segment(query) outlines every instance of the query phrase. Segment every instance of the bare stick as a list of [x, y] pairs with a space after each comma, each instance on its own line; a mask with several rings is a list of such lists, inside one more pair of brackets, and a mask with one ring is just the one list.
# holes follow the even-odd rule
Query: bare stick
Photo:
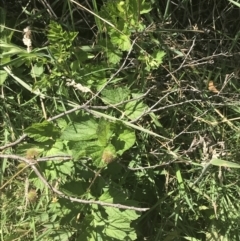
[[[184, 65], [186, 61], [188, 56], [189, 56], [190, 52], [192, 51], [195, 44], [196, 39], [194, 36], [193, 42], [190, 48], [183, 61], [179, 67], [179, 68], [175, 70], [172, 72], [170, 73], [172, 74], [180, 70]], [[166, 77], [170, 76], [170, 75], [169, 73]]]
[[[36, 162], [50, 161], [53, 160], [71, 160], [72, 158], [71, 156], [61, 155], [54, 155], [56, 156], [42, 157], [44, 158], [34, 159], [30, 161], [37, 163]], [[18, 155], [10, 154], [0, 154], [0, 158], [15, 159], [15, 160], [24, 161], [26, 163], [27, 163], [31, 160], [29, 159]]]
[[181, 161], [172, 160], [171, 161], [160, 164], [155, 165], [151, 166], [143, 167], [138, 167], [134, 168], [130, 167], [125, 167], [123, 164], [122, 166], [132, 171], [144, 170], [151, 169], [155, 169], [159, 167], [167, 166], [173, 163], [186, 163], [186, 161], [180, 160]]
[[55, 193], [59, 195], [61, 197], [69, 200], [73, 202], [76, 202], [86, 204], [94, 204], [102, 206], [106, 206], [121, 209], [125, 209], [138, 211], [143, 212], [149, 210], [149, 208], [141, 208], [119, 204], [106, 203], [106, 202], [90, 200], [86, 200], [73, 197], [65, 195], [65, 194], [55, 188], [51, 186], [48, 182], [43, 176], [36, 166], [37, 162], [36, 160], [31, 160], [21, 156], [13, 155], [0, 154], [0, 157], [5, 158], [21, 160], [23, 161], [30, 166], [35, 173], [38, 177], [43, 183], [46, 186]]
[[27, 137], [27, 134], [22, 135], [18, 140], [17, 140], [13, 142], [6, 145], [0, 147], [0, 151], [1, 151], [7, 148], [14, 146], [18, 144]]
[[204, 100], [198, 99], [193, 100], [195, 99], [191, 100], [189, 100], [182, 102], [180, 102], [175, 104], [167, 105], [162, 107], [156, 108], [158, 109], [153, 109], [152, 112], [157, 112], [157, 111], [173, 107], [182, 105], [187, 103], [196, 102], [200, 102], [200, 103]]

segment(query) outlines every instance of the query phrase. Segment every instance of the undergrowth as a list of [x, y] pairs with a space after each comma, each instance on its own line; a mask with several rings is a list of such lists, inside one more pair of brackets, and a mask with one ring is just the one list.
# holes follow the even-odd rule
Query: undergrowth
[[37, 1], [5, 1], [0, 9], [0, 38], [1, 132], [0, 158], [1, 240], [127, 240], [239, 240], [240, 219], [239, 160], [240, 115], [239, 30], [239, 3], [234, 1], [150, 1], [138, 0], [86, 1], [82, 3], [73, 0], [59, 1]]

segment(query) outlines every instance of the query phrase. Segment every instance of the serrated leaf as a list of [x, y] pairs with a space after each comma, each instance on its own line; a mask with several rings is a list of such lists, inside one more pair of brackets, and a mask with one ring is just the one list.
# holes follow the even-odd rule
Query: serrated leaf
[[120, 123], [116, 123], [115, 131], [116, 129], [115, 135], [112, 139], [111, 143], [113, 144], [116, 149], [116, 153], [120, 155], [121, 155], [127, 150], [131, 148], [134, 144], [136, 140], [135, 132], [132, 129], [128, 128], [122, 124]]
[[121, 61], [122, 57], [122, 52], [116, 49], [114, 50], [109, 49], [111, 50], [109, 50], [105, 53], [107, 53], [107, 56], [109, 63], [116, 64], [117, 64]]
[[94, 220], [94, 226], [104, 226], [106, 222], [105, 221], [102, 217], [101, 213], [97, 211], [96, 212], [92, 212], [92, 214], [94, 218], [93, 222]]
[[98, 145], [94, 145], [90, 146], [90, 145], [86, 148], [86, 152], [87, 156], [89, 156], [94, 159], [101, 159], [102, 154], [103, 150], [103, 147]]
[[49, 161], [45, 164], [47, 165], [47, 169], [45, 170], [45, 174], [49, 181], [50, 180], [55, 180], [59, 178], [61, 178], [61, 181], [63, 181], [67, 179], [67, 177], [71, 176], [74, 169], [73, 170], [74, 165], [72, 161], [56, 162], [58, 161]]
[[105, 226], [105, 233], [106, 235], [115, 239], [122, 240], [124, 240], [124, 237], [127, 235], [126, 232], [120, 230], [122, 229], [118, 228], [115, 228], [111, 226], [107, 226], [110, 228], [106, 228]]
[[[80, 151], [75, 149], [74, 151], [76, 152], [74, 155], [74, 157], [79, 156], [91, 158], [93, 163], [97, 168], [101, 168], [107, 165], [102, 161], [102, 157], [104, 150], [104, 146], [101, 146], [98, 141], [94, 142], [91, 142], [89, 141], [85, 143], [85, 147], [83, 147]], [[81, 143], [80, 144], [81, 146]]]
[[47, 187], [45, 185], [41, 180], [40, 180], [38, 176], [37, 177], [35, 173], [31, 173], [30, 178], [29, 176], [29, 180], [30, 180], [32, 185], [37, 188], [37, 189], [42, 190]]
[[39, 63], [36, 63], [31, 70], [31, 76], [34, 78], [40, 77], [42, 74], [44, 70], [43, 67], [43, 65]]
[[122, 153], [131, 148], [134, 144], [136, 140], [135, 132], [129, 129], [125, 129], [118, 137], [118, 139], [121, 143], [121, 141], [124, 142], [123, 148], [117, 152], [120, 155], [122, 155]]
[[76, 123], [72, 124], [66, 128], [63, 132], [61, 136], [61, 139], [66, 140], [76, 141], [85, 140], [89, 140], [96, 139], [97, 137], [97, 132], [98, 124], [95, 120], [91, 119], [78, 123]]
[[100, 196], [99, 200], [105, 202], [112, 203], [113, 202], [113, 198], [107, 190], [106, 192], [105, 192]]
[[[108, 236], [113, 237], [112, 235], [116, 235], [114, 237], [120, 240], [123, 240], [125, 236], [134, 240], [136, 239], [136, 235], [135, 230], [129, 225], [131, 225], [131, 221], [136, 219], [139, 217], [134, 210], [128, 210], [120, 211], [119, 209], [115, 209], [107, 207], [106, 206], [105, 210], [108, 215], [107, 225], [105, 225], [105, 232]], [[118, 230], [122, 230], [119, 233]]]
[[130, 220], [135, 220], [141, 216], [135, 212], [137, 211], [131, 210], [124, 210], [123, 215], [129, 219]]
[[51, 123], [46, 121], [45, 121], [41, 123], [39, 123], [33, 124], [33, 125], [25, 129], [25, 133], [30, 137], [39, 142], [43, 142], [49, 140], [56, 139], [59, 133], [58, 129]]
[[113, 216], [109, 214], [108, 223], [110, 224], [112, 224], [107, 227], [109, 229], [115, 230], [113, 229], [120, 229], [125, 231], [129, 231], [130, 227], [130, 222], [132, 221], [128, 219], [121, 215], [122, 214], [118, 215], [116, 214]]
[[97, 234], [94, 232], [92, 232], [88, 230], [82, 230], [78, 236], [78, 240], [85, 241], [95, 241], [97, 240], [102, 241], [102, 239], [96, 239], [95, 235]]
[[131, 42], [129, 37], [125, 35], [121, 35], [121, 42], [119, 46], [119, 48], [123, 51], [129, 51], [131, 47]]
[[119, 46], [117, 47], [123, 51], [129, 51], [131, 47], [131, 45], [130, 38], [126, 35], [124, 35], [118, 32], [114, 31], [112, 31], [111, 33], [110, 31], [111, 43], [115, 46]]
[[[109, 219], [123, 220], [127, 221], [125, 220], [131, 221], [136, 220], [140, 215], [137, 214], [136, 211], [132, 210], [126, 210], [120, 211], [119, 209], [115, 209], [107, 207], [106, 206], [105, 210], [108, 215], [109, 215]], [[125, 227], [127, 228], [130, 226], [126, 225]], [[124, 228], [124, 226], [122, 227]]]
[[[56, 162], [52, 163], [54, 164], [54, 166], [59, 173], [68, 175], [70, 176], [73, 170], [73, 162], [71, 161], [66, 161], [68, 162], [63, 162], [55, 164], [57, 163]], [[57, 176], [58, 178], [58, 175]]]
[[142, 102], [137, 101], [133, 101], [128, 103], [125, 105], [125, 112], [126, 116], [132, 120], [136, 119], [137, 118], [143, 114], [144, 114], [144, 112], [148, 109], [147, 105]]
[[167, 140], [171, 140], [170, 139], [164, 136], [158, 134], [141, 126], [136, 125], [131, 123], [127, 121], [121, 120], [115, 117], [105, 114], [104, 113], [93, 110], [91, 111], [93, 114], [97, 114], [99, 116], [106, 118], [107, 120], [114, 121], [116, 123], [121, 124], [127, 127], [133, 128], [134, 130], [138, 130], [148, 134], [154, 136]]
[[75, 142], [74, 144], [71, 142], [67, 143], [70, 145], [69, 149], [71, 149], [71, 150], [73, 154], [72, 154], [74, 158], [74, 159], [78, 159], [82, 157], [86, 157], [87, 156], [86, 152], [86, 148], [89, 146], [95, 145], [94, 144], [98, 141], [93, 142], [91, 141], [92, 142], [86, 141], [78, 141], [80, 142]]
[[86, 157], [91, 158], [94, 165], [99, 168], [100, 168], [107, 165], [106, 164], [102, 162], [102, 155], [105, 147], [100, 145], [101, 144], [97, 141], [87, 141], [83, 142], [79, 142], [72, 146], [73, 155], [74, 159], [77, 159], [81, 157]]
[[125, 195], [121, 190], [118, 190], [114, 188], [110, 187], [109, 189], [104, 190], [104, 193], [100, 196], [99, 200], [102, 201], [112, 203], [114, 198], [114, 200], [117, 204], [118, 203], [125, 201], [127, 197], [126, 193]]
[[163, 51], [158, 51], [154, 54], [155, 58], [155, 59], [158, 65], [160, 65], [163, 61], [163, 57], [167, 54]]
[[61, 186], [61, 190], [62, 188], [64, 192], [68, 194], [76, 196], [80, 196], [84, 194], [85, 192], [85, 191], [82, 184], [84, 183], [82, 181], [78, 181], [74, 180], [75, 181], [68, 182], [62, 185]]
[[55, 143], [52, 145], [51, 146], [45, 153], [45, 156], [63, 155], [68, 155], [67, 151], [64, 152], [65, 147], [64, 144], [63, 140], [57, 139]]
[[121, 102], [125, 100], [126, 100], [130, 93], [130, 91], [129, 89], [124, 87], [123, 88], [119, 87], [121, 88], [109, 89], [104, 89], [102, 92], [102, 99], [105, 104], [116, 104]]

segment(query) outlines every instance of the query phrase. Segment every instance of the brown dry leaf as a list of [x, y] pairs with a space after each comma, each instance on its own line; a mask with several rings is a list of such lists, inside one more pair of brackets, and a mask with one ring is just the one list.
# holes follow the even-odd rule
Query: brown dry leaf
[[219, 92], [215, 86], [213, 82], [214, 81], [209, 81], [208, 86], [208, 90], [214, 93], [219, 93]]

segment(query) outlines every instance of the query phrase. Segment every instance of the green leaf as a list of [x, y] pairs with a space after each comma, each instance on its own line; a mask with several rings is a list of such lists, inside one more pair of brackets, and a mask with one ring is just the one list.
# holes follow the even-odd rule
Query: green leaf
[[104, 89], [102, 92], [102, 99], [105, 104], [111, 104], [113, 105], [121, 102], [127, 99], [130, 93], [130, 90], [128, 88], [124, 87], [120, 88], [110, 89]]
[[94, 165], [99, 168], [100, 168], [107, 165], [106, 164], [102, 162], [102, 155], [105, 147], [100, 145], [101, 144], [97, 141], [82, 141], [74, 144], [71, 148], [73, 155], [74, 158], [77, 159], [81, 157], [87, 157], [92, 159]]
[[[80, 64], [80, 63], [84, 62], [84, 61], [93, 57], [95, 56], [93, 55], [92, 55], [83, 50], [79, 48], [75, 48], [73, 54], [76, 56], [77, 60], [76, 62], [78, 63], [78, 69]], [[75, 68], [76, 70], [77, 65]]]
[[115, 124], [115, 134], [112, 138], [111, 142], [114, 146], [116, 148], [116, 152], [118, 155], [122, 155], [125, 151], [131, 148], [134, 144], [136, 140], [135, 132], [131, 129], [127, 127], [120, 122]]
[[[114, 227], [114, 225], [110, 225], [106, 227], [105, 228], [105, 234], [110, 237], [114, 238], [118, 240], [124, 240], [122, 239], [126, 237], [126, 232], [120, 230], [122, 229], [118, 227]], [[121, 223], [119, 224], [126, 224], [123, 222]]]
[[106, 118], [107, 120], [114, 121], [117, 123], [120, 123], [128, 127], [130, 127], [137, 130], [141, 131], [150, 135], [158, 137], [166, 140], [170, 140], [170, 139], [164, 136], [158, 134], [145, 128], [138, 125], [133, 124], [127, 121], [121, 120], [115, 117], [105, 114], [104, 113], [93, 110], [92, 109], [92, 113], [93, 113], [99, 116]]
[[148, 109], [147, 105], [142, 102], [137, 101], [133, 101], [128, 103], [125, 105], [125, 112], [126, 116], [132, 120], [136, 119], [137, 118], [143, 114], [144, 114], [144, 112]]
[[3, 42], [1, 39], [0, 41], [0, 49], [4, 50], [4, 53], [3, 51], [2, 56], [11, 56], [13, 55], [22, 53], [24, 56], [28, 56], [29, 54], [26, 49], [19, 47], [16, 45], [9, 43]]
[[88, 146], [92, 146], [96, 145], [96, 143], [97, 141], [92, 142], [88, 141], [84, 141], [74, 142], [76, 141], [72, 142], [70, 141], [68, 144], [70, 150], [71, 148], [73, 158], [76, 160], [83, 157], [87, 157], [86, 149]]
[[3, 70], [0, 70], [0, 86], [4, 84], [2, 83], [4, 83], [8, 76], [7, 72]]
[[164, 55], [165, 57], [165, 52], [163, 51], [158, 51], [153, 54], [153, 58], [149, 58], [147, 62], [147, 66], [148, 65], [150, 69], [156, 69], [158, 68], [161, 63], [162, 65], [163, 59]]
[[93, 119], [91, 117], [91, 119], [77, 123], [74, 123], [67, 127], [63, 132], [61, 136], [61, 139], [66, 140], [76, 141], [85, 140], [89, 140], [96, 139], [97, 137], [97, 130], [98, 126], [97, 122]]
[[4, 68], [7, 73], [21, 85], [29, 91], [35, 94], [35, 95], [39, 95], [43, 98], [46, 96], [40, 92], [39, 89], [33, 90], [31, 86], [27, 84], [28, 83], [24, 81], [16, 76], [11, 72], [10, 68], [6, 68], [6, 67]]
[[113, 133], [113, 125], [109, 122], [108, 122], [102, 118], [101, 119], [98, 125], [97, 131], [97, 135], [100, 145], [105, 146], [106, 146], [109, 141], [109, 140]]
[[109, 63], [116, 64], [117, 64], [121, 61], [122, 57], [122, 52], [120, 50], [116, 49], [114, 50], [108, 49], [106, 52]]
[[158, 65], [160, 65], [163, 61], [163, 57], [167, 54], [163, 51], [158, 51], [154, 54], [155, 58], [155, 59]]
[[105, 202], [109, 203], [113, 203], [113, 198], [110, 194], [109, 191], [105, 191], [100, 197], [99, 200]]
[[68, 155], [66, 148], [64, 144], [64, 141], [60, 139], [57, 139], [53, 145], [52, 144], [48, 150], [46, 150], [45, 155], [46, 156], [62, 155]]
[[[101, 119], [98, 125], [96, 131], [96, 125], [95, 123], [91, 130], [95, 128], [95, 130], [93, 133], [87, 132], [81, 133], [72, 133], [72, 129], [67, 128], [61, 138], [67, 140], [64, 138], [66, 134], [69, 141], [70, 136], [72, 141], [81, 140], [73, 145], [69, 148], [73, 151], [74, 158], [77, 159], [80, 157], [91, 157], [94, 163], [97, 167], [101, 167], [109, 163], [115, 159], [117, 154], [121, 155], [127, 150], [133, 146], [135, 142], [135, 134], [133, 130], [127, 127], [121, 123], [110, 123], [103, 119]], [[80, 134], [81, 137], [78, 137], [78, 134]], [[83, 128], [84, 130], [88, 128]]]
[[121, 42], [119, 46], [122, 51], [129, 51], [131, 47], [131, 42], [129, 36], [123, 35], [122, 34], [120, 38]]
[[[51, 176], [51, 180], [54, 180], [60, 177], [68, 176], [72, 176], [71, 175], [73, 171], [73, 166], [74, 166], [72, 161], [57, 162], [55, 161], [49, 161], [47, 162], [48, 170], [47, 169], [46, 172], [48, 177]], [[63, 178], [62, 181], [64, 180]]]
[[115, 202], [116, 203], [122, 203], [127, 199], [127, 195], [124, 193], [123, 192], [120, 188], [120, 190], [116, 189], [118, 188], [112, 187], [110, 185], [109, 189], [104, 189], [104, 191], [103, 193], [99, 198], [100, 201], [111, 203]]
[[48, 32], [47, 36], [50, 44], [48, 48], [51, 53], [58, 62], [59, 63], [63, 63], [70, 57], [73, 52], [71, 52], [70, 48], [72, 47], [73, 41], [76, 37], [78, 34], [78, 32], [76, 32], [64, 31], [61, 25], [56, 22], [52, 21], [51, 21], [48, 27]]
[[116, 30], [111, 30], [113, 31], [110, 31], [110, 35], [111, 43], [116, 46], [123, 51], [129, 51], [131, 47], [131, 45], [130, 38], [126, 35], [121, 34], [121, 33], [114, 31]]
[[74, 233], [73, 231], [69, 231], [65, 229], [64, 231], [64, 229], [60, 230], [62, 229], [54, 231], [52, 235], [50, 235], [50, 239], [53, 241], [67, 241], [69, 240], [69, 236], [70, 238]]
[[64, 48], [69, 48], [72, 44], [73, 40], [75, 39], [78, 34], [78, 32], [76, 32], [64, 31], [61, 25], [56, 22], [52, 21], [51, 21], [48, 27], [49, 27], [48, 30], [49, 30], [47, 36], [50, 42], [50, 44], [62, 44], [66, 47]]
[[42, 74], [44, 70], [42, 63], [36, 63], [31, 70], [31, 76], [34, 78], [40, 77]]
[[140, 7], [140, 14], [144, 14], [150, 12], [152, 10], [151, 3], [147, 2], [146, 4], [145, 0], [141, 0], [138, 2], [141, 2]]
[[117, 5], [117, 8], [120, 12], [125, 13], [125, 9], [122, 7], [125, 5], [124, 1], [120, 1]]
[[64, 193], [65, 193], [76, 196], [76, 195], [79, 196], [83, 195], [85, 192], [84, 188], [83, 187], [83, 183], [82, 181], [78, 181], [74, 180], [75, 181], [71, 181], [66, 183], [62, 185], [61, 184], [61, 189], [63, 189]]
[[102, 217], [101, 212], [95, 211], [93, 211], [92, 214], [94, 218], [94, 225], [95, 227], [100, 226], [104, 226], [106, 223], [104, 219]]
[[156, 113], [151, 112], [153, 113], [149, 113], [149, 115], [154, 123], [157, 127], [161, 127], [163, 130], [162, 126], [163, 127], [161, 123], [159, 122], [159, 118], [154, 114]]
[[33, 124], [33, 125], [25, 129], [25, 133], [30, 137], [39, 142], [43, 142], [49, 140], [56, 139], [59, 134], [59, 131], [52, 123], [45, 121], [41, 123], [39, 123]]
[[120, 211], [119, 209], [115, 209], [107, 207], [106, 206], [105, 210], [108, 215], [107, 223], [108, 224], [103, 227], [105, 227], [104, 231], [109, 237], [113, 237], [120, 240], [125, 240], [127, 236], [131, 240], [135, 240], [136, 238], [136, 233], [134, 229], [130, 226], [132, 221], [138, 218], [140, 216], [133, 210], [128, 210]]
[[213, 159], [210, 161], [212, 165], [218, 166], [222, 166], [232, 168], [240, 168], [240, 165], [236, 163], [228, 161], [227, 161], [220, 159]]
[[[105, 210], [108, 215], [113, 219], [122, 219], [132, 221], [137, 219], [140, 215], [135, 212], [137, 211], [132, 210], [128, 210], [120, 211], [119, 209], [115, 209], [107, 207], [106, 206]], [[125, 226], [128, 227], [128, 225]]]

